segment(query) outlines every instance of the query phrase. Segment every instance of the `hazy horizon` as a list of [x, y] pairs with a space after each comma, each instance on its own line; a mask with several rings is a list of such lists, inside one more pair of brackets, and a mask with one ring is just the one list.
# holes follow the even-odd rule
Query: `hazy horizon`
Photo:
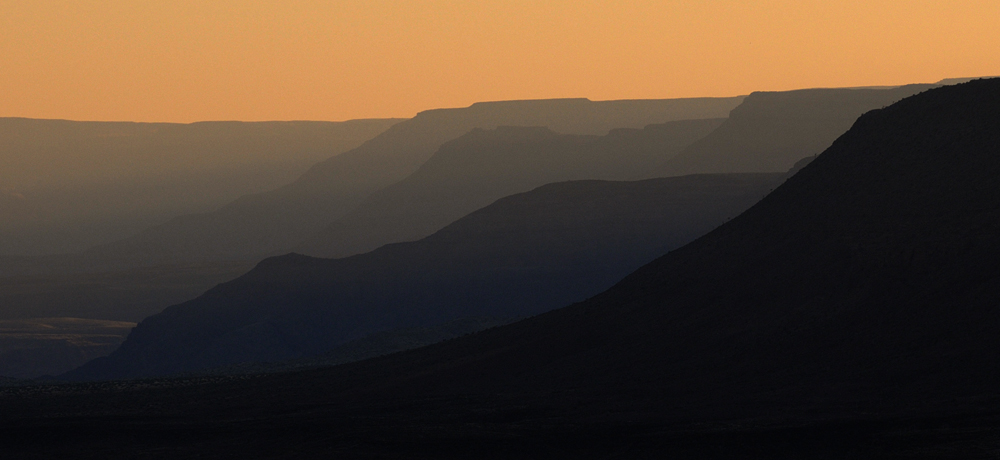
[[917, 81], [896, 85], [869, 85], [838, 87], [830, 86], [823, 86], [794, 88], [779, 90], [770, 90], [752, 91], [745, 94], [736, 94], [728, 96], [696, 96], [672, 98], [637, 98], [615, 99], [596, 99], [585, 97], [566, 97], [515, 99], [501, 99], [476, 101], [460, 106], [451, 106], [429, 107], [419, 110], [408, 116], [365, 117], [330, 120], [324, 119], [259, 119], [252, 120], [230, 119], [203, 119], [188, 121], [144, 121], [117, 119], [102, 120], [88, 119], [46, 118], [19, 116], [0, 116], [0, 119], [16, 119], [89, 123], [124, 123], [147, 124], [180, 125], [192, 125], [204, 123], [283, 123], [306, 122], [324, 122], [335, 123], [352, 121], [381, 120], [404, 120], [412, 118], [424, 112], [439, 110], [458, 109], [467, 108], [480, 104], [511, 102], [523, 102], [557, 100], [586, 100], [592, 102], [608, 102], [654, 100], [693, 99], [721, 99], [739, 97], [744, 97], [755, 92], [786, 92], [816, 89], [889, 89], [908, 85], [931, 84], [953, 80], [961, 81], [984, 78], [997, 78], [991, 75], [968, 77], [951, 77], [943, 78], [933, 81]]
[[20, 89], [0, 94], [0, 117], [105, 121], [158, 122], [312, 120], [336, 121], [371, 118], [408, 118], [427, 108], [465, 107], [475, 102], [585, 97], [593, 101], [737, 96], [752, 92], [824, 87], [888, 86], [1000, 74], [1000, 62], [981, 57], [1000, 54], [1000, 35], [991, 18], [1000, 17], [1000, 3], [982, 0], [956, 2], [890, 1], [815, 3], [774, 0], [749, 3], [732, 1], [548, 2], [507, 1], [484, 4], [437, 0], [423, 2], [351, 1], [239, 2], [232, 0], [157, 2], [7, 2], [0, 6], [0, 52], [7, 63], [0, 73], [0, 86]]

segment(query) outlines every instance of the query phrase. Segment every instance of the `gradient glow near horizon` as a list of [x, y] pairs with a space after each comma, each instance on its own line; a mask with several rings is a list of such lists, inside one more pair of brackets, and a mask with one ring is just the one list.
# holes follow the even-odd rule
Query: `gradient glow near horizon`
[[1000, 75], [1000, 0], [821, 1], [817, 0], [508, 1], [258, 0], [1, 0], [0, 5], [0, 116], [68, 119], [191, 122], [201, 120], [338, 120], [375, 117], [408, 117], [428, 108], [466, 106], [476, 101], [570, 97], [586, 97], [592, 100], [742, 95], [757, 90], [883, 85], [938, 81], [943, 78]]

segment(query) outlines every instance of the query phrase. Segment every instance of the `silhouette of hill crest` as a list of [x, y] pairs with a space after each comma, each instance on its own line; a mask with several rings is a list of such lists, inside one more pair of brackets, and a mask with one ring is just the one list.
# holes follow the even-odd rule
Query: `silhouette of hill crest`
[[272, 191], [242, 197], [212, 212], [184, 216], [120, 241], [91, 249], [84, 256], [89, 264], [151, 265], [189, 261], [255, 259], [286, 252], [356, 207], [370, 194], [405, 178], [417, 170], [443, 143], [461, 136], [476, 127], [492, 129], [500, 125], [546, 126], [557, 132], [577, 134], [602, 134], [617, 127], [637, 127], [674, 120], [722, 117], [743, 98], [693, 98], [689, 99], [591, 102], [585, 101], [527, 101], [483, 104], [473, 107], [424, 111], [413, 118], [399, 123], [357, 148], [312, 166], [293, 183]]
[[227, 365], [245, 361], [276, 361], [321, 353], [347, 341], [384, 330], [430, 326], [466, 317], [519, 317], [535, 314], [595, 294], [653, 257], [693, 239], [753, 204], [784, 178], [782, 174], [695, 176], [628, 182], [580, 181], [551, 184], [500, 200], [461, 219], [420, 241], [386, 245], [372, 252], [341, 259], [323, 259], [294, 254], [265, 259], [246, 275], [211, 289], [198, 299], [171, 307], [142, 321], [117, 352], [69, 374], [76, 378], [101, 378], [166, 374]]
[[428, 235], [467, 214], [505, 196], [530, 190], [546, 183], [588, 179], [621, 180], [647, 174], [655, 164], [666, 159], [719, 126], [723, 121], [719, 119], [674, 121], [641, 129], [619, 130], [604, 136], [558, 134], [549, 128], [500, 126], [490, 130], [476, 129], [444, 144], [412, 175], [367, 197], [357, 208], [298, 246], [296, 252], [325, 257], [344, 257], [369, 251], [388, 243], [416, 240]]

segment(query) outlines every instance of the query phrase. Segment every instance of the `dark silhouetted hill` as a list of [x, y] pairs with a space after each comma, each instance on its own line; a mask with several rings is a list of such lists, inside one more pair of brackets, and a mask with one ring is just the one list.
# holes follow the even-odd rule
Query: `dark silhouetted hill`
[[468, 108], [429, 110], [398, 124], [354, 150], [315, 165], [293, 183], [269, 192], [244, 196], [214, 211], [183, 216], [129, 238], [87, 251], [89, 263], [153, 265], [186, 261], [259, 259], [263, 256], [286, 252], [352, 209], [371, 193], [411, 175], [445, 142], [459, 137], [474, 128], [494, 128], [499, 125], [546, 126], [555, 131], [570, 134], [604, 134], [613, 128], [637, 127], [674, 120], [724, 117], [743, 98], [701, 98], [697, 99], [615, 101], [592, 102], [584, 99], [491, 102], [474, 104]]
[[997, 76], [992, 76], [990, 77], [976, 77], [954, 78], [948, 78], [940, 80], [935, 84], [940, 85], [953, 85], [960, 84], [980, 79], [988, 79], [997, 78]]
[[0, 254], [40, 255], [80, 251], [94, 245], [114, 241], [180, 215], [212, 210], [242, 195], [261, 192], [287, 184], [316, 163], [353, 148], [381, 133], [399, 120], [355, 120], [344, 122], [204, 122], [191, 124], [91, 122], [13, 118], [0, 119]]
[[693, 144], [675, 156], [667, 159], [654, 170], [654, 175], [660, 177], [699, 173], [763, 172], [786, 171], [799, 159], [819, 154], [831, 145], [833, 141], [849, 129], [857, 118], [867, 111], [884, 107], [906, 97], [933, 87], [933, 85], [909, 85], [901, 87], [884, 89], [811, 89], [781, 92], [756, 92], [747, 97], [740, 106], [734, 109], [725, 123], [709, 135]]
[[654, 257], [696, 238], [753, 204], [781, 181], [782, 174], [692, 176], [632, 182], [581, 181], [552, 184], [527, 193], [510, 196], [465, 217], [420, 241], [387, 245], [373, 252], [342, 259], [317, 259], [295, 254], [268, 259], [240, 279], [218, 286], [197, 299], [170, 308], [142, 321], [119, 350], [72, 373], [72, 378], [97, 379], [161, 375], [250, 361], [274, 361], [318, 354], [344, 343], [384, 330], [430, 326], [464, 317], [520, 317], [536, 314], [594, 295]]
[[276, 457], [290, 452], [363, 457], [452, 458], [486, 457], [547, 458], [988, 458], [995, 455], [1000, 414], [1000, 334], [1000, 142], [1000, 80], [992, 79], [933, 89], [864, 115], [827, 150], [746, 212], [699, 239], [644, 266], [607, 291], [584, 302], [505, 326], [421, 349], [326, 369], [153, 391], [136, 388], [80, 386], [76, 395], [57, 396], [41, 388], [31, 397], [17, 392], [3, 398], [2, 442], [9, 451], [36, 455], [40, 443], [52, 452], [78, 452], [83, 446], [116, 453], [167, 449], [190, 456], [238, 451]]
[[547, 183], [586, 179], [625, 180], [647, 173], [654, 165], [708, 134], [722, 123], [722, 119], [680, 121], [648, 126], [643, 129], [617, 129], [602, 137], [557, 134], [546, 128], [499, 127], [494, 130], [476, 130], [445, 144], [412, 175], [371, 195], [354, 210], [296, 248], [296, 252], [314, 256], [337, 258], [367, 252], [389, 243], [417, 240], [502, 197], [527, 191]]

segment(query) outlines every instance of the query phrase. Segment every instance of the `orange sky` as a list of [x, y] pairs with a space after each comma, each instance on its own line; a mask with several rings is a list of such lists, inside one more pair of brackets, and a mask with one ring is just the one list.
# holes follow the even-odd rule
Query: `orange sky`
[[759, 90], [782, 90], [806, 87], [880, 85], [936, 81], [948, 77], [1000, 75], [1000, 0], [662, 0], [658, 1], [522, 0], [0, 0], [0, 116], [94, 120], [158, 121], [315, 119], [330, 120], [370, 117], [407, 117], [427, 108], [462, 106], [482, 100], [576, 97], [602, 99], [728, 96]]

